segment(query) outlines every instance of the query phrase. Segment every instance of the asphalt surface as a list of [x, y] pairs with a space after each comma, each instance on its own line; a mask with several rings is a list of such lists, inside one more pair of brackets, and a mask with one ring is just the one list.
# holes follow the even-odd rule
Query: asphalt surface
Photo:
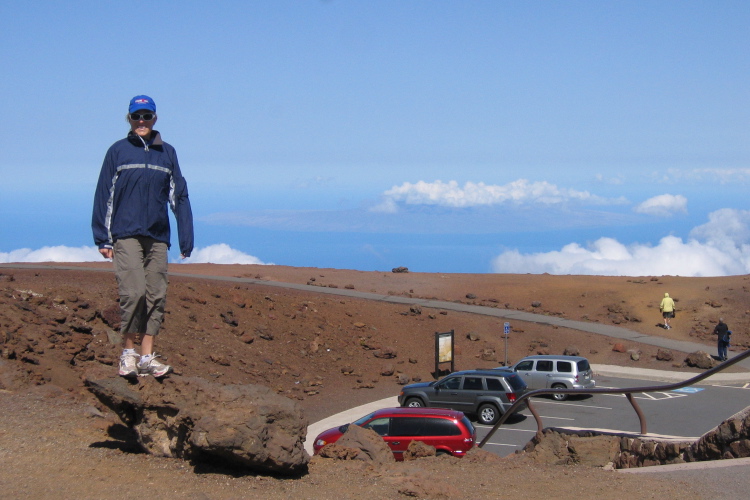
[[[330, 288], [299, 284], [268, 281], [248, 278], [213, 276], [174, 272], [169, 272], [174, 276], [261, 285], [300, 290], [314, 293], [334, 295], [453, 311], [497, 317], [509, 321], [515, 320], [573, 329], [623, 340], [628, 340], [683, 352], [706, 351], [704, 344], [675, 340], [647, 335], [617, 326], [571, 320], [557, 317], [518, 311], [444, 301], [377, 294], [346, 289]], [[675, 478], [704, 484], [714, 498], [743, 498], [750, 489], [750, 474], [746, 474], [750, 459], [737, 459], [622, 470], [623, 473], [639, 473], [662, 474], [665, 480]], [[323, 430], [350, 422], [376, 409], [399, 405], [395, 396], [363, 405], [332, 416], [310, 425], [307, 432], [306, 450], [312, 455], [312, 440]], [[622, 367], [609, 365], [591, 365], [596, 374], [635, 379], [668, 382], [684, 381], [696, 374]], [[750, 357], [739, 362], [735, 365], [746, 369], [748, 373], [718, 373], [702, 383], [750, 383]], [[56, 266], [32, 264], [0, 264], [0, 268], [31, 269], [51, 269], [82, 271], [113, 272], [105, 269], [70, 266]], [[738, 355], [730, 352], [730, 358]]]

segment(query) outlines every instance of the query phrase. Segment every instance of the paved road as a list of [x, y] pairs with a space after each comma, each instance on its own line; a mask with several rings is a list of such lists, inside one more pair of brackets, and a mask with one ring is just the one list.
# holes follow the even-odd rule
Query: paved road
[[[678, 434], [686, 440], [696, 439], [728, 417], [750, 405], [750, 376], [743, 374], [734, 374], [731, 378], [703, 383], [676, 391], [655, 391], [647, 393], [635, 393], [634, 396], [645, 415], [649, 434], [665, 436]], [[638, 417], [624, 395], [597, 395], [573, 399], [563, 402], [558, 402], [546, 397], [535, 397], [533, 401], [545, 427], [568, 427], [596, 429], [638, 434], [640, 430]], [[484, 448], [503, 457], [521, 448], [533, 437], [537, 429], [536, 424], [529, 410], [521, 412], [522, 418], [512, 421], [500, 428]], [[308, 428], [306, 448], [312, 454], [312, 440], [324, 430], [351, 422], [377, 409], [398, 406], [396, 395], [348, 410], [312, 424]], [[627, 388], [660, 385], [654, 383], [653, 379], [645, 378], [642, 370], [605, 365], [593, 365], [598, 387]], [[662, 372], [657, 375], [660, 382], [668, 383], [686, 380], [686, 374], [682, 372]], [[475, 423], [479, 442], [488, 434], [490, 427]], [[653, 373], [645, 373], [648, 378]]]

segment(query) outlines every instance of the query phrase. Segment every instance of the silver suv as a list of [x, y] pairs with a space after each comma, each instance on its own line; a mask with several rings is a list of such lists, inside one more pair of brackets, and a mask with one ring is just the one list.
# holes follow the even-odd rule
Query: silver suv
[[[406, 407], [433, 407], [453, 409], [476, 416], [479, 424], [492, 425], [509, 409], [511, 405], [527, 391], [526, 385], [520, 376], [509, 371], [489, 370], [468, 370], [453, 373], [438, 381], [416, 383], [404, 386], [398, 397], [399, 405]], [[516, 411], [520, 411], [526, 408], [525, 402]]]
[[[593, 389], [596, 385], [590, 365], [586, 358], [578, 356], [552, 355], [532, 355], [524, 358], [509, 367], [496, 368], [496, 370], [517, 372], [528, 386], [530, 390], [550, 388], [571, 389]], [[568, 398], [568, 394], [553, 394], [554, 400], [563, 401]]]

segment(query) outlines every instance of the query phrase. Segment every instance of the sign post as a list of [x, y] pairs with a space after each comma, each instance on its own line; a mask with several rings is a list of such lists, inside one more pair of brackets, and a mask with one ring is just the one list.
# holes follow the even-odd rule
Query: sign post
[[505, 355], [504, 366], [508, 366], [508, 339], [511, 327], [509, 322], [505, 322], [504, 325], [504, 331]]

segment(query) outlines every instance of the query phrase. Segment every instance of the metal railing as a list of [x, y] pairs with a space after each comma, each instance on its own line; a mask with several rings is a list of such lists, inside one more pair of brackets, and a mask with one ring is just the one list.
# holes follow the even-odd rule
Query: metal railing
[[750, 357], [750, 349], [704, 372], [684, 381], [665, 385], [625, 388], [566, 389], [539, 389], [528, 392], [516, 400], [514, 404], [505, 412], [479, 444], [478, 447], [482, 448], [494, 434], [518, 409], [525, 402], [530, 411], [534, 417], [537, 424], [537, 433], [541, 433], [543, 429], [542, 421], [531, 402], [531, 397], [535, 396], [555, 394], [582, 395], [601, 394], [624, 394], [634, 409], [640, 421], [640, 435], [647, 435], [647, 428], [646, 417], [633, 397], [633, 393], [641, 393], [667, 391], [679, 389], [692, 385], [713, 375], [749, 357]]

